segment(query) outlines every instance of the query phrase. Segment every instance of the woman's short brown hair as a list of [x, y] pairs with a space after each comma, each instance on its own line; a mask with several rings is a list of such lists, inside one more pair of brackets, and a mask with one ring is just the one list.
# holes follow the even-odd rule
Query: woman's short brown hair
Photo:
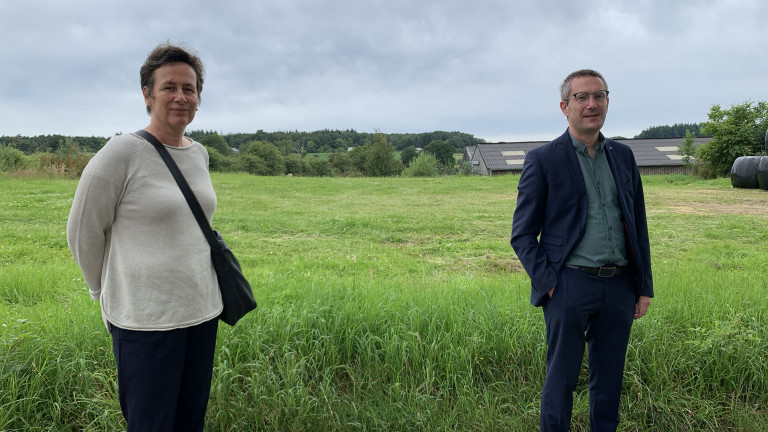
[[[141, 88], [147, 87], [150, 97], [152, 94], [155, 76], [154, 72], [162, 66], [171, 63], [186, 63], [192, 68], [196, 75], [196, 83], [198, 98], [199, 98], [203, 88], [204, 76], [204, 67], [200, 58], [195, 54], [179, 46], [168, 43], [157, 45], [148, 55], [140, 70], [140, 76]], [[147, 112], [150, 113], [150, 107], [147, 105]]]

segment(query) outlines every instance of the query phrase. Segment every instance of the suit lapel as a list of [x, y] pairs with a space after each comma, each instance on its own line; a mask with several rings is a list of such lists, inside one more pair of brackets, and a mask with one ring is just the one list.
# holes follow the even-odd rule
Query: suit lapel
[[613, 147], [613, 143], [607, 139], [605, 148], [607, 161], [616, 185], [619, 204], [624, 215], [628, 214], [627, 194], [626, 196], [625, 191], [628, 185], [625, 183], [630, 180], [627, 178], [628, 172], [617, 168], [617, 163], [616, 158], [618, 157]]
[[573, 185], [579, 195], [586, 197], [586, 192], [585, 183], [573, 144], [570, 135], [567, 130], [557, 141], [558, 149], [571, 178]]
[[624, 183], [622, 170], [616, 170], [616, 163], [615, 158], [616, 156], [614, 151], [612, 142], [610, 140], [606, 140], [605, 145], [606, 158], [617, 188], [617, 192], [620, 198], [623, 196]]

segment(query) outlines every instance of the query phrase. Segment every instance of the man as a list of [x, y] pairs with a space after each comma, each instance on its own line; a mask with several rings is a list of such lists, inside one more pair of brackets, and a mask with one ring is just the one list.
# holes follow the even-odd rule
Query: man
[[526, 156], [518, 188], [519, 192], [512, 228], [511, 244], [531, 279], [531, 304], [543, 307], [548, 348], [546, 376], [542, 391], [541, 431], [567, 431], [570, 424], [574, 392], [587, 343], [590, 375], [590, 422], [592, 431], [616, 431], [619, 419], [618, 411], [626, 352], [632, 322], [646, 314], [653, 294], [649, 243], [641, 178], [633, 153], [628, 146], [605, 138], [600, 131], [604, 123], [609, 103], [607, 83], [600, 73], [592, 70], [580, 70], [570, 74], [561, 85], [561, 110], [568, 120], [568, 129], [562, 136], [529, 152]]

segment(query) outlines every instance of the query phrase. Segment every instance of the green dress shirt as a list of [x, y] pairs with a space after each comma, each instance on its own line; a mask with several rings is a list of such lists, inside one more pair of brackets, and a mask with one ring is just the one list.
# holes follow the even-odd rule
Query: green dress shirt
[[617, 195], [617, 188], [605, 152], [605, 138], [601, 133], [595, 149], [594, 157], [590, 156], [585, 145], [571, 136], [585, 183], [588, 201], [587, 219], [585, 233], [583, 237], [565, 263], [571, 265], [598, 267], [609, 263], [621, 266], [627, 265], [624, 231], [621, 211]]

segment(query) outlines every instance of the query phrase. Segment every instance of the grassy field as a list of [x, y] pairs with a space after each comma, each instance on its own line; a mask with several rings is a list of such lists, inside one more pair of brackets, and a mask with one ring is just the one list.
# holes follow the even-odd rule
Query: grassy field
[[[518, 177], [386, 178], [273, 178], [218, 173], [212, 178], [220, 201], [213, 226], [224, 233], [255, 288], [260, 307], [233, 328], [221, 324], [207, 423], [209, 431], [529, 431], [537, 429], [539, 396], [544, 374], [544, 328], [541, 311], [528, 304], [529, 282], [508, 243]], [[620, 431], [768, 431], [768, 253], [768, 196], [764, 191], [732, 189], [728, 180], [701, 181], [688, 177], [645, 177], [656, 294], [648, 316], [635, 323], [629, 347]], [[119, 410], [110, 339], [66, 245], [65, 226], [76, 180], [0, 178], [0, 431], [104, 431], [124, 428]], [[586, 372], [577, 389], [573, 431], [588, 431], [588, 401]]]

